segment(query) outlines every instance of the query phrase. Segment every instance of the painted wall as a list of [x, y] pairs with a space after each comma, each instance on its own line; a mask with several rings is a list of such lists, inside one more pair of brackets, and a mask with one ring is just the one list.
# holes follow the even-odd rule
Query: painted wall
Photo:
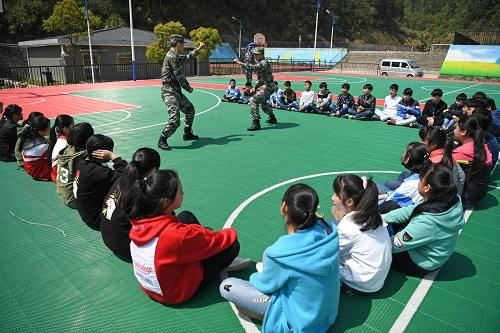
[[[273, 59], [296, 60], [307, 60], [311, 61], [313, 58], [314, 48], [265, 48], [265, 57]], [[347, 49], [341, 48], [317, 48], [314, 58], [317, 61], [335, 62], [334, 63], [341, 61], [343, 57], [347, 54]]]
[[451, 45], [449, 49], [446, 57], [441, 67], [440, 74], [472, 76], [495, 77], [500, 77], [500, 45]]

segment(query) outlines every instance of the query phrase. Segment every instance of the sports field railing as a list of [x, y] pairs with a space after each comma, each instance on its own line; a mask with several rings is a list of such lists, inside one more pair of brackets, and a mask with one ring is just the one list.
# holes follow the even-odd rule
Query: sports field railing
[[[0, 67], [0, 88], [15, 88], [82, 83], [92, 83], [92, 67], [88, 65], [62, 65], [60, 66], [35, 66], [13, 67]], [[348, 63], [324, 60], [318, 61], [295, 59], [270, 59], [274, 72], [284, 72], [329, 70], [338, 73], [363, 73], [378, 74], [377, 64], [364, 64]], [[214, 61], [200, 61], [184, 64], [186, 76], [223, 75], [235, 75], [244, 73], [241, 66], [233, 63], [232, 59], [218, 59]], [[105, 82], [126, 81], [132, 79], [132, 64], [98, 64], [93, 66], [95, 82]], [[162, 63], [137, 63], [136, 68], [136, 80], [155, 79], [160, 79]]]

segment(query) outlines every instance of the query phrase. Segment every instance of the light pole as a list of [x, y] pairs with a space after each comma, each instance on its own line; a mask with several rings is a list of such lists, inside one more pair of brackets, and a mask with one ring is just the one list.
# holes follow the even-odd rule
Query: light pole
[[313, 69], [315, 66], [316, 49], [317, 37], [318, 21], [320, 5], [320, 0], [317, 0], [316, 9], [316, 16], [315, 33], [314, 40], [313, 59]]
[[233, 15], [232, 19], [238, 23], [239, 23], [239, 41], [238, 54], [238, 58], [241, 58], [241, 48], [242, 30], [242, 23], [241, 19], [239, 20], [235, 17]]
[[334, 28], [336, 23], [334, 15], [329, 11], [331, 10], [325, 9], [326, 13], [329, 14], [332, 18], [332, 22], [331, 39], [330, 47], [331, 49], [333, 48], [333, 44]]

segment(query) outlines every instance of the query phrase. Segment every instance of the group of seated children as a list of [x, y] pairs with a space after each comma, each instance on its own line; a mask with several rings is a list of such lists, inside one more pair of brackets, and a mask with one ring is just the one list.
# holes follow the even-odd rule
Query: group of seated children
[[[332, 181], [331, 192], [333, 222], [328, 222], [318, 214], [319, 198], [315, 190], [306, 184], [295, 184], [286, 190], [279, 206], [286, 233], [265, 250], [262, 262], [256, 265], [257, 270], [248, 281], [235, 278], [226, 278], [220, 285], [220, 293], [243, 313], [263, 321], [263, 331], [281, 331], [326, 332], [337, 318], [340, 291], [347, 294], [371, 294], [382, 289], [391, 267], [405, 274], [421, 277], [442, 267], [453, 253], [464, 222], [464, 209], [472, 206], [486, 194], [492, 163], [492, 153], [486, 133], [493, 125], [491, 111], [473, 102], [464, 104], [464, 114], [457, 114], [452, 136], [447, 135], [442, 123], [429, 120], [420, 132], [421, 142], [410, 142], [403, 155], [402, 164], [406, 169], [395, 179], [379, 185], [371, 179], [353, 174], [341, 174]], [[23, 119], [22, 108], [16, 105], [8, 105], [0, 122], [0, 155], [3, 161], [18, 161], [29, 175], [38, 180], [55, 181], [57, 194], [65, 205], [77, 210], [83, 222], [93, 229], [100, 230], [104, 243], [117, 257], [132, 263], [133, 272], [143, 292], [156, 301], [167, 304], [178, 304], [188, 300], [224, 270], [229, 271], [248, 266], [249, 260], [238, 258], [240, 247], [236, 230], [232, 228], [214, 231], [201, 225], [196, 216], [188, 211], [176, 213], [182, 206], [184, 191], [179, 175], [174, 170], [160, 169], [161, 161], [158, 152], [149, 148], [139, 148], [128, 163], [115, 154], [113, 139], [96, 133], [88, 122], [75, 124], [71, 115], [58, 115], [51, 129], [49, 120], [41, 113], [32, 113], [22, 125], [17, 124]], [[355, 116], [360, 113], [369, 118], [375, 98], [371, 94], [372, 86], [365, 85], [362, 104], [351, 104], [347, 88], [340, 105], [334, 112]], [[321, 87], [321, 98], [329, 98], [330, 93], [325, 85]], [[298, 110], [312, 107], [301, 100]], [[306, 82], [306, 92], [310, 92], [310, 84]], [[406, 101], [411, 105], [411, 91]]]

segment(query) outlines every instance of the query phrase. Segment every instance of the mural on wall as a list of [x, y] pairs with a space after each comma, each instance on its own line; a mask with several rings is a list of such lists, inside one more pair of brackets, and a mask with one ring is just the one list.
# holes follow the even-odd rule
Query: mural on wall
[[[310, 48], [265, 48], [265, 54], [266, 58], [270, 58], [274, 60], [278, 59], [287, 60], [304, 60], [311, 61], [313, 58], [314, 49]], [[347, 50], [344, 48], [317, 48], [316, 52], [314, 57], [315, 61], [318, 61], [330, 63], [331, 62], [336, 63], [342, 60], [343, 57], [347, 54]]]
[[500, 45], [451, 45], [448, 51], [446, 58], [443, 63], [439, 74], [458, 75], [473, 76], [496, 77], [500, 77]]

